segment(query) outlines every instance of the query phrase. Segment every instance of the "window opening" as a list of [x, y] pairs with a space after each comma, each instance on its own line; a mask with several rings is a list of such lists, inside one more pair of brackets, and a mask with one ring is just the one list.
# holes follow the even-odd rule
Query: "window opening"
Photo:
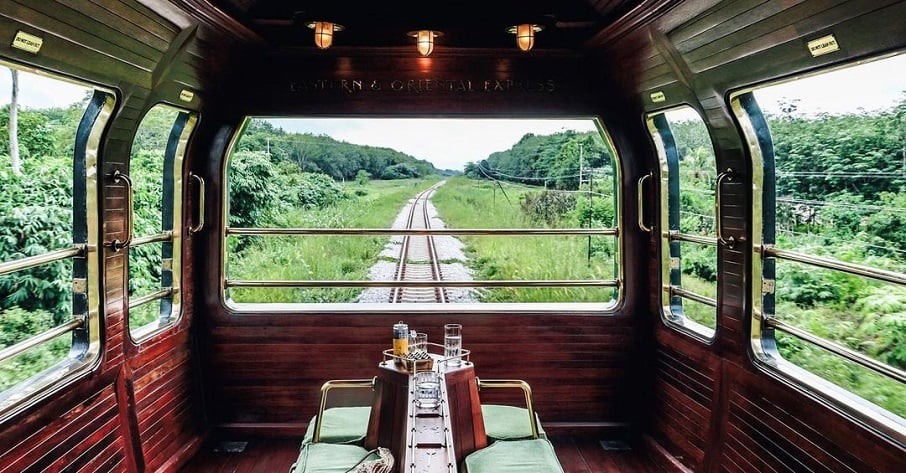
[[[251, 117], [237, 137], [226, 168], [228, 187], [225, 197], [229, 226], [225, 231], [224, 284], [226, 299], [235, 306], [266, 303], [342, 303], [344, 309], [394, 302], [511, 303], [591, 303], [598, 310], [617, 301], [619, 281], [618, 218], [618, 161], [608, 138], [595, 120], [289, 119]], [[431, 149], [464, 149], [452, 164], [431, 160]], [[504, 132], [510, 141], [482, 144]]]
[[[101, 136], [114, 107], [113, 94], [86, 86], [10, 66], [9, 73], [0, 77], [0, 90], [11, 99], [0, 113], [3, 132], [0, 137], [0, 306], [0, 417], [7, 417], [17, 407], [39, 399], [94, 365], [100, 348], [98, 251], [97, 158]], [[13, 140], [8, 132], [11, 122], [16, 124]]]
[[662, 258], [663, 300], [667, 301], [663, 309], [667, 324], [703, 339], [712, 339], [716, 328], [717, 266], [717, 244], [715, 216], [715, 190], [718, 180], [713, 146], [706, 125], [694, 109], [686, 107], [651, 114], [648, 119], [648, 126], [660, 157], [661, 169], [661, 224]]
[[140, 339], [171, 324], [178, 316], [180, 304], [179, 278], [173, 276], [180, 274], [180, 248], [182, 233], [180, 228], [182, 200], [182, 165], [186, 144], [195, 123], [195, 117], [189, 113], [164, 105], [156, 105], [147, 112], [136, 133], [131, 154], [130, 168], [133, 196], [134, 235], [129, 245], [129, 327], [133, 338]]
[[758, 359], [792, 381], [814, 387], [841, 407], [902, 441], [906, 411], [902, 393], [906, 384], [906, 360], [901, 349], [906, 336], [903, 314], [906, 307], [906, 248], [903, 233], [906, 204], [906, 91], [906, 57], [901, 55], [734, 94], [730, 100], [742, 129], [750, 137], [754, 177], [753, 210], [753, 349]]

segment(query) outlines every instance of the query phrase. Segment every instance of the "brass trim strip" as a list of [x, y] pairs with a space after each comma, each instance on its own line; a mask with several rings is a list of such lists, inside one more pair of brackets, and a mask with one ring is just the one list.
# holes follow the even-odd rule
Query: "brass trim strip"
[[43, 254], [19, 259], [3, 263], [0, 263], [0, 275], [2, 275], [35, 267], [73, 257], [85, 256], [87, 245], [77, 245], [70, 248], [62, 249]]
[[375, 377], [369, 380], [363, 379], [331, 380], [324, 383], [321, 388], [321, 396], [312, 439], [312, 443], [316, 443], [320, 442], [320, 432], [324, 413], [326, 406], [328, 394], [331, 389], [356, 388], [369, 388], [374, 389]]
[[906, 384], [906, 372], [893, 367], [836, 343], [814, 335], [809, 332], [788, 324], [775, 318], [771, 318], [764, 321], [767, 325], [790, 334], [805, 341], [809, 342], [860, 365], [864, 367], [902, 383]]
[[717, 303], [716, 299], [713, 299], [682, 288], [677, 286], [669, 285], [665, 285], [664, 289], [668, 291], [671, 295], [676, 295], [691, 300], [713, 307], [717, 308]]
[[48, 341], [56, 337], [84, 326], [85, 322], [84, 317], [77, 317], [70, 321], [18, 343], [0, 350], [0, 361], [10, 358]]
[[532, 438], [537, 439], [539, 436], [537, 422], [537, 418], [534, 410], [532, 390], [529, 384], [523, 380], [511, 379], [489, 380], [483, 380], [477, 379], [479, 390], [489, 388], [517, 388], [522, 390], [525, 397], [526, 407], [530, 420]]
[[130, 300], [129, 305], [129, 309], [132, 309], [156, 300], [162, 299], [172, 295], [174, 291], [173, 292], [173, 288], [165, 288], [150, 294]]
[[551, 229], [401, 229], [367, 228], [346, 229], [336, 228], [238, 228], [226, 227], [226, 236], [235, 235], [254, 235], [261, 236], [284, 235], [383, 235], [394, 236], [401, 235], [408, 236], [461, 235], [584, 235], [617, 236], [618, 232], [616, 228], [589, 229], [585, 228]]
[[896, 284], [906, 285], [906, 274], [847, 262], [828, 258], [810, 255], [788, 250], [779, 249], [772, 246], [759, 248], [764, 257], [775, 257], [797, 262], [814, 265], [827, 269], [837, 270], [852, 274], [868, 277], [879, 280]]
[[380, 281], [354, 280], [235, 280], [227, 279], [224, 284], [228, 288], [237, 287], [256, 288], [279, 287], [289, 288], [356, 287], [397, 287], [410, 288], [458, 287], [462, 288], [483, 287], [619, 287], [619, 281], [615, 279], [603, 280], [454, 280], [432, 281], [394, 281], [390, 280]]
[[167, 231], [161, 233], [149, 236], [135, 238], [129, 243], [130, 248], [137, 247], [146, 244], [157, 242], [163, 242], [171, 240], [173, 237], [173, 231]]
[[683, 233], [675, 231], [671, 231], [669, 232], [665, 232], [663, 236], [669, 240], [696, 243], [704, 245], [717, 246], [718, 242], [717, 237], [711, 237], [707, 236]]

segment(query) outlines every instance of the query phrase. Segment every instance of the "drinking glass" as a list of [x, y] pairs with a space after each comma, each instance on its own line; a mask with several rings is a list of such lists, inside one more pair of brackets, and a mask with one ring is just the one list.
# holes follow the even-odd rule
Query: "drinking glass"
[[451, 366], [459, 366], [462, 360], [459, 356], [461, 355], [462, 339], [462, 324], [446, 324], [444, 327], [444, 345], [445, 349], [444, 354], [444, 358], [448, 359], [447, 364]]
[[410, 331], [409, 346], [409, 353], [414, 355], [417, 354], [428, 353], [427, 334], [424, 332], [420, 332]]
[[416, 403], [419, 408], [437, 408], [440, 403], [440, 377], [438, 373], [434, 371], [424, 371], [415, 373], [416, 397]]

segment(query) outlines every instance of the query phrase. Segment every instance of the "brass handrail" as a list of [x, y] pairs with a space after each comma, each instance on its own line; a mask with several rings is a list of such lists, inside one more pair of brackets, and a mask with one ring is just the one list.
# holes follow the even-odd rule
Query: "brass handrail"
[[106, 244], [116, 252], [130, 246], [133, 238], [134, 230], [134, 189], [133, 182], [128, 175], [116, 169], [111, 176], [114, 183], [117, 183], [122, 180], [126, 187], [126, 194], [127, 200], [124, 206], [126, 214], [125, 219], [126, 226], [125, 233], [125, 240], [121, 242], [118, 238]]
[[732, 236], [726, 239], [723, 236], [722, 227], [721, 223], [722, 219], [721, 191], [724, 180], [732, 182], [735, 176], [735, 172], [731, 167], [718, 175], [715, 190], [715, 223], [717, 236], [716, 241], [731, 249], [735, 247], [736, 239]]
[[717, 307], [717, 303], [716, 299], [710, 298], [682, 288], [674, 285], [663, 285], [664, 289], [668, 291], [671, 295], [675, 295], [701, 303], [713, 307]]
[[135, 308], [155, 300], [162, 299], [172, 295], [174, 291], [172, 287], [168, 288], [165, 288], [150, 294], [130, 300], [129, 305], [129, 309]]
[[554, 229], [453, 229], [449, 228], [427, 229], [345, 228], [240, 228], [226, 227], [226, 235], [265, 236], [281, 235], [285, 236], [300, 235], [383, 235], [392, 236], [467, 235], [580, 235], [617, 236], [618, 232], [617, 228], [602, 228], [598, 229], [578, 228]]
[[202, 177], [191, 172], [188, 177], [195, 179], [198, 184], [198, 220], [196, 225], [188, 227], [188, 233], [193, 234], [199, 232], [204, 228], [205, 224], [205, 182]]
[[906, 274], [847, 262], [829, 258], [810, 255], [788, 250], [779, 249], [773, 246], [767, 246], [759, 249], [764, 257], [775, 257], [802, 263], [809, 264], [827, 269], [835, 270], [897, 284], [906, 285]]
[[76, 329], [84, 325], [85, 321], [84, 317], [77, 317], [72, 320], [56, 327], [36, 335], [30, 338], [0, 350], [0, 362], [17, 355], [45, 342], [49, 341], [56, 337]]
[[73, 257], [84, 256], [87, 248], [87, 245], [76, 245], [71, 248], [61, 249], [38, 255], [23, 258], [11, 261], [0, 263], [0, 275], [19, 271]]
[[373, 378], [369, 380], [363, 379], [331, 380], [324, 383], [321, 388], [321, 397], [312, 438], [312, 443], [316, 443], [320, 442], [320, 431], [328, 396], [330, 390], [334, 389], [353, 388], [369, 388], [373, 389], [377, 378]]
[[620, 283], [617, 279], [599, 280], [454, 280], [432, 281], [405, 281], [333, 280], [238, 280], [226, 279], [224, 285], [228, 288], [234, 287], [261, 288], [273, 287], [296, 288], [335, 287], [339, 288], [358, 287], [390, 287], [414, 288], [455, 287], [462, 288], [485, 287], [619, 287]]
[[532, 392], [530, 385], [526, 382], [522, 380], [514, 379], [484, 380], [477, 378], [479, 390], [487, 388], [517, 388], [523, 391], [525, 398], [526, 407], [529, 416], [532, 435], [532, 438], [536, 439], [540, 436], [537, 424], [537, 420], [534, 408]]
[[869, 369], [883, 375], [900, 382], [906, 384], [906, 372], [876, 360], [839, 344], [814, 335], [807, 331], [798, 328], [775, 318], [769, 318], [764, 321], [769, 326], [781, 330], [803, 340], [811, 343]]
[[674, 231], [665, 232], [664, 236], [673, 241], [682, 241], [707, 245], [716, 246], [718, 242], [717, 238], [708, 236], [683, 233], [673, 230]]
[[167, 231], [153, 235], [135, 238], [131, 242], [129, 246], [132, 248], [143, 245], [156, 242], [163, 242], [171, 240], [173, 235], [173, 231]]
[[645, 182], [649, 179], [653, 177], [653, 173], [650, 172], [640, 177], [637, 183], [637, 205], [638, 217], [637, 224], [640, 230], [649, 233], [653, 230], [651, 227], [645, 224], [644, 219], [644, 202], [643, 187]]

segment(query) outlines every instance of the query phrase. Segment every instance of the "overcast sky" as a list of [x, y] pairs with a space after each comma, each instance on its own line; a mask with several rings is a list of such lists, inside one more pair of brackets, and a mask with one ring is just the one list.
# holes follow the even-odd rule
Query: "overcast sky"
[[[590, 131], [594, 129], [593, 120], [425, 119], [281, 119], [272, 121], [287, 131], [329, 136], [338, 140], [358, 144], [392, 148], [421, 159], [427, 159], [439, 168], [461, 170], [466, 162], [484, 159], [491, 153], [508, 149], [527, 133], [543, 135], [567, 130]], [[755, 96], [766, 113], [779, 113], [779, 103], [794, 97], [799, 97], [799, 111], [808, 114], [853, 112], [860, 108], [869, 111], [887, 108], [897, 101], [906, 89], [906, 54], [824, 74], [818, 78], [798, 80], [760, 89]], [[20, 102], [24, 107], [39, 108], [68, 105], [81, 99], [86, 89], [64, 82], [51, 80], [25, 72], [20, 72]], [[0, 68], [0, 105], [9, 103], [10, 71]]]

